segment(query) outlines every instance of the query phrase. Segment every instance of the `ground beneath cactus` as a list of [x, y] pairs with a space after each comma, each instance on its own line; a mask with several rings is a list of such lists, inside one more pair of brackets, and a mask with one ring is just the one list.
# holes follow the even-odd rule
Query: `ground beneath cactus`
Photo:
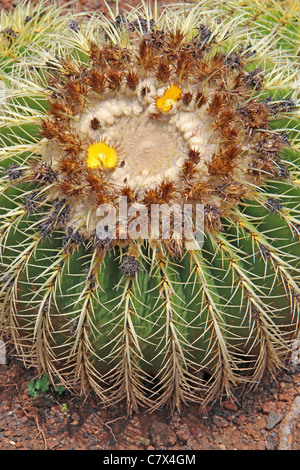
[[166, 408], [150, 415], [142, 412], [127, 416], [125, 405], [114, 408], [106, 408], [99, 404], [95, 396], [90, 395], [86, 398], [75, 397], [66, 391], [59, 395], [56, 391], [39, 392], [38, 396], [34, 398], [29, 395], [28, 385], [31, 380], [37, 378], [36, 369], [25, 369], [22, 363], [16, 358], [14, 349], [7, 350], [6, 364], [0, 364], [0, 450], [67, 450], [150, 451], [190, 451], [188, 455], [198, 450], [300, 450], [300, 364], [288, 364], [286, 370], [281, 372], [274, 378], [266, 377], [256, 391], [243, 394], [237, 403], [225, 399], [204, 410], [198, 405], [184, 407], [180, 414], [176, 411], [172, 416]]

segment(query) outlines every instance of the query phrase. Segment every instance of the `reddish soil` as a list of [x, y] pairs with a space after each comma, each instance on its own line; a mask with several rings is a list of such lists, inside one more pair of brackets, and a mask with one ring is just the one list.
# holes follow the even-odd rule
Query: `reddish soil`
[[[288, 365], [286, 370], [279, 373], [276, 378], [266, 377], [255, 391], [244, 393], [237, 403], [226, 399], [204, 410], [197, 405], [185, 407], [180, 414], [176, 412], [171, 416], [166, 408], [152, 415], [141, 412], [128, 417], [124, 405], [113, 408], [105, 408], [98, 403], [96, 397], [90, 395], [86, 398], [73, 396], [65, 391], [61, 396], [51, 390], [40, 394], [35, 399], [28, 394], [28, 383], [37, 377], [35, 369], [25, 369], [22, 363], [16, 358], [13, 349], [8, 353], [6, 364], [0, 364], [0, 450], [56, 450], [87, 449], [112, 450], [190, 450], [300, 450], [300, 364]], [[77, 0], [77, 11], [107, 11], [104, 2], [92, 0]], [[12, 8], [19, 2], [16, 0], [0, 0], [0, 8]], [[120, 2], [120, 11], [125, 4], [137, 5], [137, 1]], [[165, 0], [159, 4], [174, 3], [169, 0]], [[112, 6], [116, 5], [114, 1], [107, 1]]]

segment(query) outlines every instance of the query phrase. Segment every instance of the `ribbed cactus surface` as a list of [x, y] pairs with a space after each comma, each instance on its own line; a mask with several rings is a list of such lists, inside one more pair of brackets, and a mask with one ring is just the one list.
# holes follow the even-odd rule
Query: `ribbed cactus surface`
[[[206, 403], [225, 393], [229, 395], [241, 386], [257, 384], [267, 369], [272, 372], [285, 363], [293, 340], [299, 336], [299, 232], [299, 79], [299, 34], [290, 46], [252, 14], [251, 2], [239, 7], [237, 2], [223, 2], [217, 7], [206, 1], [195, 5], [179, 5], [152, 12], [146, 4], [127, 13], [96, 14], [86, 23], [75, 16], [61, 15], [50, 25], [45, 21], [57, 12], [54, 7], [24, 15], [24, 5], [15, 27], [11, 26], [13, 16], [6, 16], [0, 39], [3, 69], [0, 119], [1, 193], [0, 197], [1, 289], [0, 328], [9, 332], [25, 364], [33, 365], [70, 388], [94, 391], [106, 405], [126, 398], [129, 409], [141, 406], [154, 410], [166, 404], [179, 408], [181, 402], [196, 401]], [[191, 242], [177, 218], [189, 206], [194, 233], [204, 232], [204, 243]], [[153, 208], [170, 209], [169, 233], [155, 229]], [[275, 1], [270, 12], [276, 29], [277, 16], [282, 13]], [[294, 28], [297, 10], [284, 23]], [[113, 214], [116, 225], [102, 223]], [[203, 218], [194, 217], [199, 207]], [[25, 29], [34, 20], [34, 29]], [[251, 29], [245, 26], [251, 16]]]

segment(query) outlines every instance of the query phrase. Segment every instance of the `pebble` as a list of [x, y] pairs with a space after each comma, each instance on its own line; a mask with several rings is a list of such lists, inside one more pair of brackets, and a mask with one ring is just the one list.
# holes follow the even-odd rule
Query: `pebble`
[[15, 414], [19, 417], [17, 418], [21, 418], [24, 414], [23, 410], [21, 409], [19, 409], [15, 411]]
[[147, 451], [152, 451], [156, 449], [151, 445], [147, 447]]
[[294, 376], [294, 381], [296, 384], [300, 383], [300, 374], [298, 374]]
[[71, 415], [71, 419], [73, 420], [71, 423], [71, 425], [78, 425], [79, 421], [80, 421], [80, 417], [78, 413], [74, 412], [76, 413], [74, 413]]
[[256, 429], [259, 430], [265, 429], [267, 425], [267, 421], [266, 423], [265, 419], [261, 418], [259, 420], [258, 418], [255, 422]]
[[279, 400], [282, 401], [289, 402], [297, 393], [297, 392], [294, 388], [290, 388], [289, 390], [279, 394]]
[[231, 423], [236, 419], [236, 415], [233, 414], [228, 416], [225, 418]]
[[275, 405], [274, 402], [270, 401], [269, 402], [263, 403], [261, 407], [261, 408], [263, 412], [264, 413], [269, 414], [271, 410], [274, 410], [275, 409]]
[[[193, 449], [197, 450], [199, 445], [198, 441], [191, 436], [188, 439], [186, 445], [187, 443], [187, 450], [192, 449]], [[183, 449], [182, 448], [182, 446], [179, 446], [179, 450]]]
[[266, 450], [274, 450], [275, 448], [274, 444], [270, 441], [267, 441], [266, 446]]
[[239, 426], [244, 423], [245, 423], [246, 419], [246, 416], [243, 414], [241, 414], [237, 419], [237, 425]]
[[293, 436], [296, 425], [298, 426], [300, 415], [300, 396], [297, 396], [291, 406], [289, 411], [286, 414], [280, 427], [280, 433], [278, 449], [281, 450], [292, 450], [293, 440], [294, 436]]
[[229, 409], [227, 410], [237, 411], [238, 409], [237, 405], [232, 400], [228, 398], [226, 398], [223, 403], [224, 408]]
[[288, 392], [284, 392], [280, 394], [279, 395], [279, 400], [281, 401], [288, 402], [290, 399], [290, 394]]
[[283, 401], [279, 401], [277, 407], [277, 412], [284, 412], [286, 408], [287, 403]]
[[256, 450], [264, 450], [266, 449], [266, 445], [265, 441], [261, 441], [263, 440], [259, 441], [258, 441], [256, 445]]
[[187, 441], [191, 434], [189, 429], [187, 425], [181, 425], [177, 431], [176, 434], [178, 439], [182, 441]]
[[172, 428], [166, 424], [161, 422], [155, 421], [151, 426], [150, 431], [151, 437], [154, 445], [158, 447], [164, 447], [167, 445], [174, 445], [177, 439], [176, 435]]
[[51, 450], [55, 448], [55, 447], [59, 445], [58, 444], [57, 440], [52, 440], [54, 441], [48, 441], [47, 444], [48, 449]]

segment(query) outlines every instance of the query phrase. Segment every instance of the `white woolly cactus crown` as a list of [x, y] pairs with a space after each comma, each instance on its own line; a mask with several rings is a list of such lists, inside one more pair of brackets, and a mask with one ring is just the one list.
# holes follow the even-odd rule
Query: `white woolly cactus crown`
[[[288, 3], [266, 2], [260, 7], [250, 2], [221, 2], [218, 6], [209, 1], [188, 5], [179, 4], [159, 10], [144, 3], [126, 13], [94, 14], [89, 21], [80, 22], [80, 16], [63, 15], [54, 7], [21, 6], [12, 16], [1, 16], [2, 109], [0, 116], [0, 154], [3, 167], [1, 198], [2, 311], [0, 324], [8, 326], [24, 359], [55, 376], [68, 386], [91, 387], [106, 404], [126, 398], [129, 408], [141, 404], [154, 409], [168, 402], [179, 408], [181, 400], [208, 401], [244, 382], [257, 383], [265, 370], [281, 365], [293, 339], [299, 335], [299, 194], [299, 43], [298, 10]], [[200, 251], [179, 237], [174, 224], [170, 238], [133, 238], [119, 230], [115, 238], [98, 239], [99, 206], [108, 204], [117, 209], [121, 196], [133, 207], [145, 207], [150, 225], [152, 205], [203, 205], [205, 241]]]

